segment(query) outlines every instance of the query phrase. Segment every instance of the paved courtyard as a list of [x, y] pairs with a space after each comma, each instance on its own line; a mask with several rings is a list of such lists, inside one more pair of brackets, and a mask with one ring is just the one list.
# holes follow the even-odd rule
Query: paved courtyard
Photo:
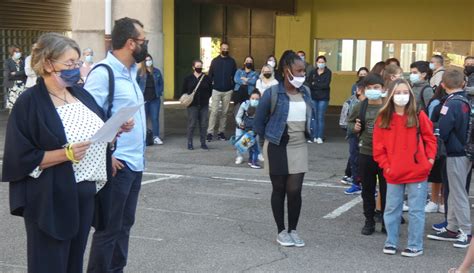
[[[335, 114], [328, 117], [328, 129], [327, 142], [322, 145], [310, 144], [310, 171], [306, 176], [303, 191], [303, 207], [298, 229], [301, 236], [306, 242], [306, 248], [284, 248], [275, 244], [276, 230], [270, 206], [271, 183], [263, 170], [252, 170], [245, 165], [235, 166], [233, 149], [227, 142], [210, 142], [210, 151], [186, 150], [184, 110], [174, 106], [166, 106], [166, 130], [165, 146], [151, 146], [147, 151], [148, 164], [143, 180], [135, 225], [132, 232], [128, 265], [125, 272], [167, 272], [171, 271], [192, 272], [364, 272], [445, 272], [462, 261], [465, 251], [453, 248], [451, 244], [425, 240], [425, 255], [413, 259], [381, 254], [385, 235], [377, 231], [373, 236], [364, 236], [359, 233], [363, 223], [362, 205], [360, 197], [343, 195], [344, 185], [338, 183], [345, 167], [348, 149], [341, 132], [336, 128], [337, 118]], [[8, 205], [8, 185], [3, 182], [0, 186], [0, 272], [26, 272], [26, 246], [24, 226], [22, 218], [10, 216]], [[4, 112], [0, 117], [0, 155], [3, 154], [3, 147], [6, 117]], [[428, 214], [425, 232], [431, 232], [430, 225], [443, 219], [442, 214]], [[405, 246], [407, 225], [402, 225], [401, 247]]]

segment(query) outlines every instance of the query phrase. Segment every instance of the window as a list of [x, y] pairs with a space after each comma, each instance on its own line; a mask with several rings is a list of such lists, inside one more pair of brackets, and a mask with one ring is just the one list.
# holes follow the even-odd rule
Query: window
[[[398, 41], [368, 40], [363, 40], [343, 39], [339, 40], [327, 39], [315, 39], [315, 56], [325, 55], [328, 61], [328, 67], [335, 71], [349, 72], [356, 71], [361, 67], [368, 67], [369, 71], [377, 62], [384, 61], [389, 58], [396, 58], [400, 60], [401, 66], [404, 72], [408, 72], [410, 64], [417, 60], [426, 60], [430, 57], [429, 50], [430, 42], [426, 41]], [[443, 47], [441, 44], [439, 47]]]
[[433, 54], [442, 55], [445, 59], [445, 65], [451, 65], [461, 67], [463, 66], [465, 57], [474, 55], [474, 41], [433, 41]]

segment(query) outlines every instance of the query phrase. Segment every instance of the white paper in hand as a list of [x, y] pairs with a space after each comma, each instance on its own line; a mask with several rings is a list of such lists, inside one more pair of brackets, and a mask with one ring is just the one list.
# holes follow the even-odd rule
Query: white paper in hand
[[110, 118], [107, 121], [95, 134], [95, 135], [91, 137], [90, 141], [93, 143], [100, 142], [112, 142], [119, 130], [121, 126], [131, 118], [132, 118], [135, 113], [144, 105], [142, 104], [130, 107], [123, 107]]

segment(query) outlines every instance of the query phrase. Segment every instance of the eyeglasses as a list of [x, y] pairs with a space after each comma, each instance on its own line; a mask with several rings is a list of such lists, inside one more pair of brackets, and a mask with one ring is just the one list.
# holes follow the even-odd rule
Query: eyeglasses
[[53, 62], [61, 64], [67, 67], [67, 69], [69, 69], [80, 68], [83, 64], [83, 62], [81, 61], [73, 62], [69, 62], [67, 63], [56, 60], [52, 60]]
[[139, 45], [148, 45], [149, 40], [145, 39], [131, 38], [132, 40], [136, 41], [140, 41], [143, 43]]

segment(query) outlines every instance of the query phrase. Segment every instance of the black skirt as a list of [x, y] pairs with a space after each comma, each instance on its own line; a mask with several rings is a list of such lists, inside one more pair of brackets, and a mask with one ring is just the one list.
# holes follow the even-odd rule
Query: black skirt
[[442, 183], [443, 178], [443, 173], [444, 167], [446, 163], [446, 159], [445, 157], [441, 157], [440, 159], [435, 160], [433, 167], [430, 173], [428, 178], [428, 182], [435, 183]]

